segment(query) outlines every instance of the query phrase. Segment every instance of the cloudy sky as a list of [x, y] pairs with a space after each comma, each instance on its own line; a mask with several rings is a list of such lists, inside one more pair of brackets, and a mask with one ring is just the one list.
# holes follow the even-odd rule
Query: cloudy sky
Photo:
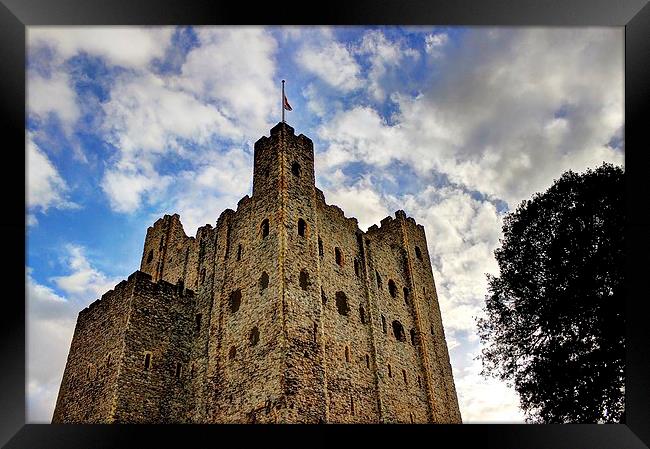
[[214, 224], [221, 211], [251, 192], [253, 143], [280, 120], [280, 79], [287, 79], [286, 92], [294, 112], [287, 112], [288, 124], [315, 141], [317, 182], [327, 199], [358, 219], [363, 230], [401, 208], [425, 226], [461, 410], [464, 422], [523, 422], [516, 394], [506, 385], [480, 376], [479, 346], [474, 317], [480, 315], [486, 291], [486, 273], [499, 273], [492, 253], [499, 244], [503, 216], [535, 192], [544, 190], [568, 168], [578, 172], [606, 161], [623, 165], [623, 28], [343, 27], [328, 28], [186, 27], [28, 27], [27, 202], [28, 422], [50, 422], [78, 311], [138, 268], [147, 227], [165, 213], [179, 213], [189, 236], [205, 223]]

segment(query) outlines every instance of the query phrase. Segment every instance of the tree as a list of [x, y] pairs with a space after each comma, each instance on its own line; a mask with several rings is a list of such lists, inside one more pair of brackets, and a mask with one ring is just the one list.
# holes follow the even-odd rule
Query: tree
[[497, 377], [515, 388], [520, 398], [521, 406], [529, 422], [566, 423], [624, 422], [624, 265], [624, 170], [610, 164], [603, 165], [580, 175], [568, 170], [546, 192], [536, 194], [504, 218], [502, 246], [494, 252], [500, 272], [498, 277], [488, 275], [488, 291], [483, 317], [477, 320], [479, 336], [484, 347], [480, 357], [483, 363], [483, 374]]

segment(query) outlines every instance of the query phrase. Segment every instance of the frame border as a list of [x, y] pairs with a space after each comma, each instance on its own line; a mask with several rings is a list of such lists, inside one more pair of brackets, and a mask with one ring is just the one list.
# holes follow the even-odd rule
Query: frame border
[[12, 256], [4, 271], [8, 292], [0, 318], [0, 356], [5, 365], [0, 372], [0, 445], [8, 441], [7, 448], [32, 447], [120, 447], [160, 445], [180, 437], [185, 442], [222, 441], [228, 437], [258, 438], [262, 441], [287, 431], [291, 436], [305, 431], [306, 443], [320, 437], [320, 442], [336, 444], [352, 433], [378, 441], [404, 443], [405, 438], [426, 438], [435, 443], [449, 441], [450, 445], [476, 443], [487, 447], [510, 448], [525, 446], [529, 448], [647, 448], [650, 443], [650, 385], [650, 352], [646, 350], [649, 339], [645, 298], [641, 293], [650, 259], [650, 220], [647, 206], [650, 189], [646, 180], [650, 160], [642, 119], [647, 114], [650, 92], [650, 6], [647, 0], [571, 0], [484, 0], [432, 1], [364, 0], [351, 4], [340, 0], [330, 1], [321, 10], [298, 2], [262, 3], [251, 9], [249, 5], [203, 0], [176, 2], [169, 0], [114, 0], [110, 2], [71, 0], [0, 0], [0, 109], [4, 118], [5, 155], [16, 168], [0, 177], [2, 192], [15, 193], [17, 184], [25, 186], [24, 172], [25, 155], [16, 150], [25, 146], [25, 107], [26, 27], [32, 25], [130, 25], [321, 24], [355, 25], [368, 24], [531, 26], [625, 26], [625, 157], [627, 208], [626, 238], [628, 254], [626, 264], [628, 295], [626, 299], [626, 424], [542, 425], [502, 424], [415, 426], [265, 426], [203, 425], [181, 426], [124, 425], [118, 426], [25, 424], [25, 318], [26, 304], [15, 300], [25, 293], [25, 254], [26, 248], [25, 195], [5, 195], [0, 225], [6, 251]]

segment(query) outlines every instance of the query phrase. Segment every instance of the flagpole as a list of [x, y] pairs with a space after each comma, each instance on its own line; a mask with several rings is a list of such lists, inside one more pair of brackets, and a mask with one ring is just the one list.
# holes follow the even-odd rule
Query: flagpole
[[285, 98], [284, 89], [285, 80], [282, 80], [282, 98], [281, 102], [282, 118], [282, 123], [286, 122], [285, 121], [285, 117], [284, 98]]

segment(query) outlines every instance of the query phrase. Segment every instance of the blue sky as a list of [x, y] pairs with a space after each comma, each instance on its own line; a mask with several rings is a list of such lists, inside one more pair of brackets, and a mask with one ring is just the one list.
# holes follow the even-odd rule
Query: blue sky
[[286, 79], [286, 93], [294, 111], [286, 113], [288, 124], [315, 141], [317, 185], [325, 192], [327, 202], [358, 218], [362, 230], [402, 208], [425, 227], [464, 422], [522, 422], [516, 394], [501, 382], [481, 377], [474, 317], [480, 314], [486, 291], [486, 273], [498, 273], [492, 252], [499, 244], [502, 215], [535, 192], [544, 190], [568, 168], [578, 172], [606, 161], [623, 165], [623, 28], [294, 27], [28, 27], [26, 151], [27, 155], [28, 421], [49, 423], [78, 311], [138, 268], [147, 227], [165, 213], [179, 213], [189, 236], [201, 225], [214, 222], [224, 208], [233, 208], [252, 186], [252, 144], [280, 120], [280, 79]]

